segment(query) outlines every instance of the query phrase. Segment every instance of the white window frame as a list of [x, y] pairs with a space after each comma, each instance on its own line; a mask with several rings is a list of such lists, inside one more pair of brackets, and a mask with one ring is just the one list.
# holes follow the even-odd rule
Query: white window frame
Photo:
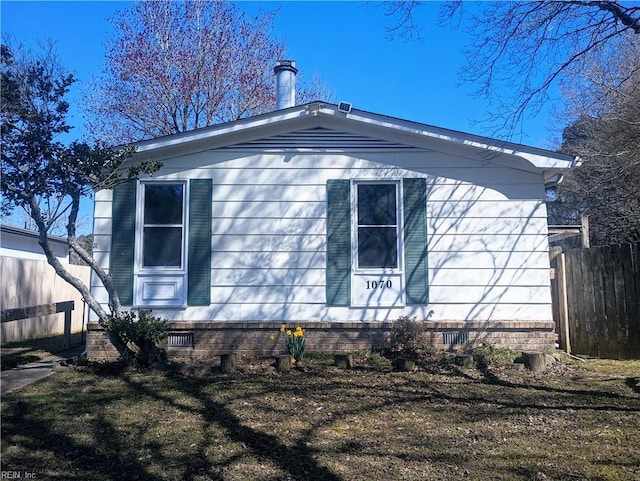
[[[136, 271], [142, 273], [164, 272], [179, 273], [186, 273], [187, 250], [188, 222], [188, 183], [185, 181], [164, 181], [150, 180], [150, 181], [140, 181], [141, 188], [139, 192], [137, 205], [139, 210], [136, 219], [136, 250], [135, 259]], [[163, 227], [182, 227], [181, 252], [181, 264], [179, 267], [175, 266], [144, 266], [144, 228], [148, 226], [144, 222], [144, 209], [145, 191], [147, 185], [182, 185], [183, 189], [182, 210], [182, 224], [162, 224]]]
[[[352, 272], [356, 273], [379, 274], [402, 274], [404, 271], [403, 261], [404, 254], [403, 237], [402, 239], [403, 226], [402, 183], [401, 179], [353, 179], [351, 182], [351, 233]], [[367, 267], [360, 268], [358, 261], [358, 186], [363, 184], [372, 185], [395, 185], [396, 191], [396, 231], [397, 267], [394, 268], [382, 267], [377, 268]]]

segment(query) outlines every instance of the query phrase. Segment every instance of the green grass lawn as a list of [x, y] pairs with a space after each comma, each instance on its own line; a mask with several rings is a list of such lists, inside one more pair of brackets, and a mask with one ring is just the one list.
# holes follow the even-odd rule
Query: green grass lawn
[[569, 359], [543, 375], [509, 369], [480, 370], [440, 366], [436, 371], [394, 372], [389, 365], [359, 358], [353, 370], [338, 370], [325, 360], [307, 361], [303, 369], [279, 374], [266, 362], [244, 365], [233, 375], [188, 376], [179, 373], [86, 371], [64, 370], [2, 400], [2, 470], [34, 474], [41, 480], [370, 480], [640, 480], [640, 362], [609, 363], [601, 369], [591, 360], [587, 371]]

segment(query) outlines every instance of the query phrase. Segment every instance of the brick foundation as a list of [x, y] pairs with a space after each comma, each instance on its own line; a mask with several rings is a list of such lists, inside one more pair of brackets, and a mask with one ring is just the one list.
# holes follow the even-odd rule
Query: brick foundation
[[[162, 347], [166, 350], [169, 360], [181, 362], [202, 363], [218, 362], [220, 355], [233, 352], [240, 358], [268, 357], [283, 353], [280, 322], [248, 322], [244, 323], [213, 321], [209, 322], [168, 322], [169, 333], [178, 335], [173, 338], [188, 346], [170, 347], [167, 340]], [[437, 321], [426, 321], [427, 332], [434, 347], [445, 349], [455, 349], [483, 345], [529, 351], [542, 351], [554, 348], [557, 337], [554, 331], [554, 323], [547, 321], [497, 321], [493, 322]], [[307, 340], [306, 351], [330, 354], [375, 348], [381, 346], [385, 335], [390, 329], [392, 323], [364, 322], [301, 322], [300, 326], [304, 329]], [[119, 355], [99, 325], [94, 322], [88, 324], [88, 358], [93, 361], [115, 360]], [[289, 328], [299, 324], [288, 324]]]

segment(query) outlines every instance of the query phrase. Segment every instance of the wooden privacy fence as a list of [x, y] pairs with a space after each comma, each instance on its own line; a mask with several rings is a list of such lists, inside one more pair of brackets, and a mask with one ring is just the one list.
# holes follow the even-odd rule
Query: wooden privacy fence
[[[76, 307], [71, 314], [71, 329], [73, 333], [82, 332], [85, 322], [86, 312], [81, 294], [72, 286], [62, 279], [46, 261], [33, 259], [28, 259], [0, 256], [0, 270], [2, 277], [0, 284], [0, 308], [4, 310], [15, 309], [25, 306], [37, 306], [57, 303], [61, 301], [73, 300]], [[14, 322], [5, 322], [0, 324], [0, 338], [3, 344], [59, 335], [65, 331], [61, 316], [46, 316], [42, 315]], [[90, 268], [86, 266], [70, 265], [65, 265], [66, 269], [75, 277], [81, 280], [85, 285], [89, 285], [90, 279]]]
[[552, 287], [554, 314], [562, 348], [572, 353], [603, 358], [620, 359], [640, 358], [640, 243], [594, 247], [586, 249], [570, 249], [563, 253], [557, 248], [552, 251]]
[[0, 323], [28, 319], [34, 317], [49, 315], [64, 312], [64, 329], [65, 349], [69, 350], [71, 346], [71, 315], [74, 308], [74, 301], [65, 301], [56, 303], [20, 308], [7, 309], [0, 311]]

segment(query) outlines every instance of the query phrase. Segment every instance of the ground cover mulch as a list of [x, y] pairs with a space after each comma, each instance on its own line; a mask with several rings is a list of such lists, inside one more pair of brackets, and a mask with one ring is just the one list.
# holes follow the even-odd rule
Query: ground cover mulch
[[354, 369], [337, 369], [328, 359], [310, 360], [286, 373], [276, 371], [270, 360], [240, 362], [235, 374], [219, 374], [214, 368], [137, 371], [111, 365], [71, 367], [2, 400], [2, 471], [36, 474], [37, 479], [68, 480], [345, 480], [640, 480], [640, 362], [602, 364], [564, 359], [540, 374], [507, 366], [495, 367], [481, 365], [467, 369], [451, 364], [422, 365], [412, 372], [399, 372], [381, 358], [357, 358]]

